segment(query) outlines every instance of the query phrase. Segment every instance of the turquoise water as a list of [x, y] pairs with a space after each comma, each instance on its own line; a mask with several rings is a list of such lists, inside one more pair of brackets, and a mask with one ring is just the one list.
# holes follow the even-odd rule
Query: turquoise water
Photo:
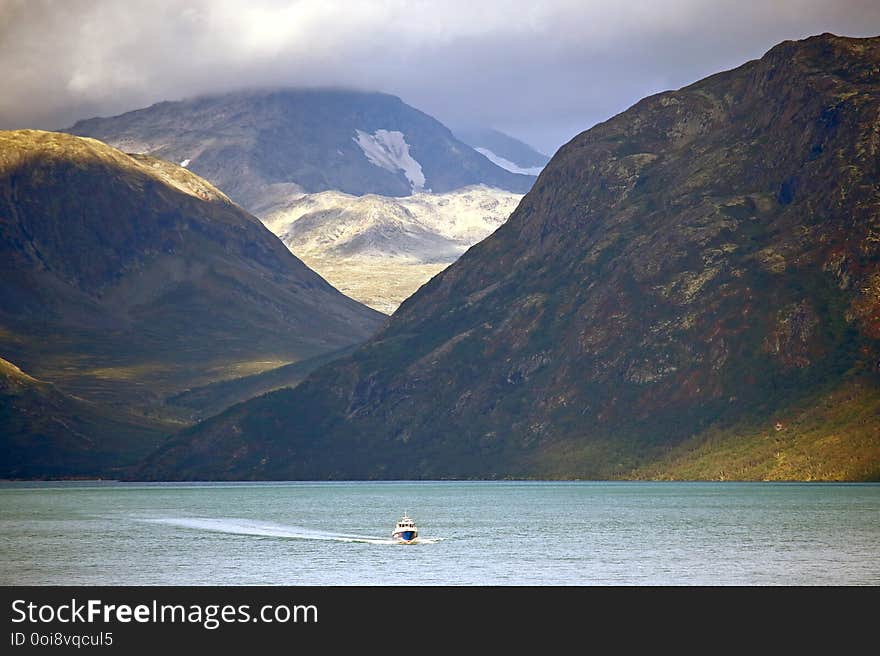
[[[834, 585], [880, 585], [880, 484], [545, 482], [304, 482], [248, 484], [137, 484], [79, 483], [5, 483], [0, 486], [0, 584], [7, 585]], [[421, 544], [397, 545], [390, 540], [391, 529], [405, 510], [418, 522]]]

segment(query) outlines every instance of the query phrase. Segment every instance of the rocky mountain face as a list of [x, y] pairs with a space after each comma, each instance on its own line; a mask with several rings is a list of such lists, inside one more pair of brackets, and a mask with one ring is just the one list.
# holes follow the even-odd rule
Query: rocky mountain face
[[471, 246], [496, 230], [515, 209], [523, 195], [479, 185], [440, 194], [419, 193], [400, 198], [372, 195], [356, 196], [330, 191], [298, 197], [262, 217], [264, 224], [284, 242], [291, 251], [343, 293], [373, 308], [388, 314], [393, 313], [403, 300], [456, 259]]
[[234, 93], [175, 102], [165, 102], [115, 117], [82, 120], [66, 131], [73, 134], [94, 137], [127, 152], [145, 153], [180, 164], [207, 179], [248, 210], [260, 216], [296, 194], [334, 190], [353, 195], [405, 196], [422, 191], [441, 193], [469, 185], [482, 184], [524, 194], [534, 182], [534, 176], [516, 174], [499, 167], [458, 139], [442, 124], [391, 95], [336, 89], [280, 89]]
[[96, 140], [42, 131], [0, 132], [0, 354], [37, 378], [90, 401], [129, 407], [152, 408], [169, 394], [316, 356], [365, 340], [383, 324], [386, 317], [342, 295], [290, 253], [272, 233], [206, 181], [181, 167], [147, 156], [129, 156]]
[[[877, 390], [880, 329], [880, 38], [852, 39], [826, 35], [776, 45], [763, 57], [678, 90], [649, 96], [621, 114], [581, 134], [560, 149], [507, 222], [405, 301], [384, 329], [352, 355], [315, 371], [301, 386], [249, 401], [178, 435], [144, 463], [138, 475], [145, 478], [261, 478], [626, 477], [679, 449], [700, 448], [712, 477], [746, 477], [769, 468], [738, 469], [726, 454], [745, 430], [769, 447], [761, 452], [770, 459], [807, 458], [788, 415], [856, 384]], [[880, 417], [866, 411], [867, 438], [855, 447], [841, 425], [823, 424], [823, 439], [839, 443], [838, 476], [853, 480], [880, 476]], [[813, 477], [830, 477], [831, 463], [818, 462]]]

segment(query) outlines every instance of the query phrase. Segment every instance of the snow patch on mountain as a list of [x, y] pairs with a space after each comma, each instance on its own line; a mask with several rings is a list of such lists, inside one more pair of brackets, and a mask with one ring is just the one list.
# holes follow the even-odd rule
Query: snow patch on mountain
[[356, 129], [356, 136], [352, 138], [359, 146], [368, 160], [373, 164], [379, 167], [395, 173], [402, 171], [411, 185], [413, 191], [420, 191], [425, 189], [426, 180], [420, 164], [410, 155], [409, 146], [402, 132], [379, 129], [371, 135]]
[[497, 155], [489, 149], [482, 147], [476, 147], [475, 150], [484, 156], [496, 165], [509, 171], [515, 173], [536, 176], [542, 171], [544, 167], [539, 167], [523, 168], [512, 162], [504, 158]]

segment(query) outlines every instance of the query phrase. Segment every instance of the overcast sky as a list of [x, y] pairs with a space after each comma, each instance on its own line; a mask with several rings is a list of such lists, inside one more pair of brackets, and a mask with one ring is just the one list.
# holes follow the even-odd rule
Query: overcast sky
[[58, 130], [83, 117], [112, 115], [161, 101], [239, 88], [271, 85], [346, 86], [390, 92], [452, 127], [466, 123], [494, 127], [523, 139], [549, 155], [579, 132], [623, 110], [645, 95], [681, 86], [758, 57], [778, 42], [826, 32], [850, 36], [880, 36], [880, 0], [529, 0], [359, 0], [0, 0], [0, 129], [31, 127]]

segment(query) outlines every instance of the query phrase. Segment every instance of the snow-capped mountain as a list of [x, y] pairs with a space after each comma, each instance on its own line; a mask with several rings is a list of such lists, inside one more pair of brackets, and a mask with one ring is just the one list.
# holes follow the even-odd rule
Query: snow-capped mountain
[[283, 207], [263, 216], [263, 223], [282, 240], [293, 253], [343, 293], [377, 310], [391, 314], [400, 303], [434, 275], [456, 260], [465, 250], [490, 234], [503, 223], [518, 204], [523, 195], [481, 185], [476, 185], [441, 194], [422, 192], [399, 198], [374, 195], [355, 196], [334, 191], [303, 195], [290, 201]]
[[461, 128], [456, 130], [456, 136], [479, 152], [496, 165], [513, 173], [535, 176], [539, 174], [550, 158], [523, 142], [499, 131], [492, 129]]
[[482, 147], [476, 147], [475, 150], [483, 155], [488, 159], [498, 166], [514, 173], [537, 176], [543, 170], [543, 166], [539, 166], [524, 168], [513, 162], [505, 158], [498, 155], [489, 149]]
[[337, 89], [281, 89], [240, 92], [162, 103], [114, 117], [81, 120], [66, 132], [98, 139], [127, 152], [146, 153], [186, 167], [214, 184], [247, 210], [263, 216], [294, 195], [334, 190], [353, 195], [376, 194], [400, 197], [427, 190], [443, 193], [469, 185], [483, 184], [517, 193], [526, 193], [536, 178], [503, 168], [455, 137], [445, 125], [392, 95]]
[[[241, 92], [159, 104], [111, 118], [94, 118], [78, 122], [67, 132], [94, 137], [129, 152], [146, 153], [178, 164], [209, 180], [239, 204], [258, 216], [299, 257], [342, 292], [380, 311], [392, 313], [402, 300], [504, 222], [534, 181], [535, 160], [516, 155], [514, 161], [469, 146], [438, 121], [388, 94], [332, 89], [283, 89]], [[480, 141], [498, 149], [496, 142]], [[514, 158], [509, 148], [501, 154]]]

